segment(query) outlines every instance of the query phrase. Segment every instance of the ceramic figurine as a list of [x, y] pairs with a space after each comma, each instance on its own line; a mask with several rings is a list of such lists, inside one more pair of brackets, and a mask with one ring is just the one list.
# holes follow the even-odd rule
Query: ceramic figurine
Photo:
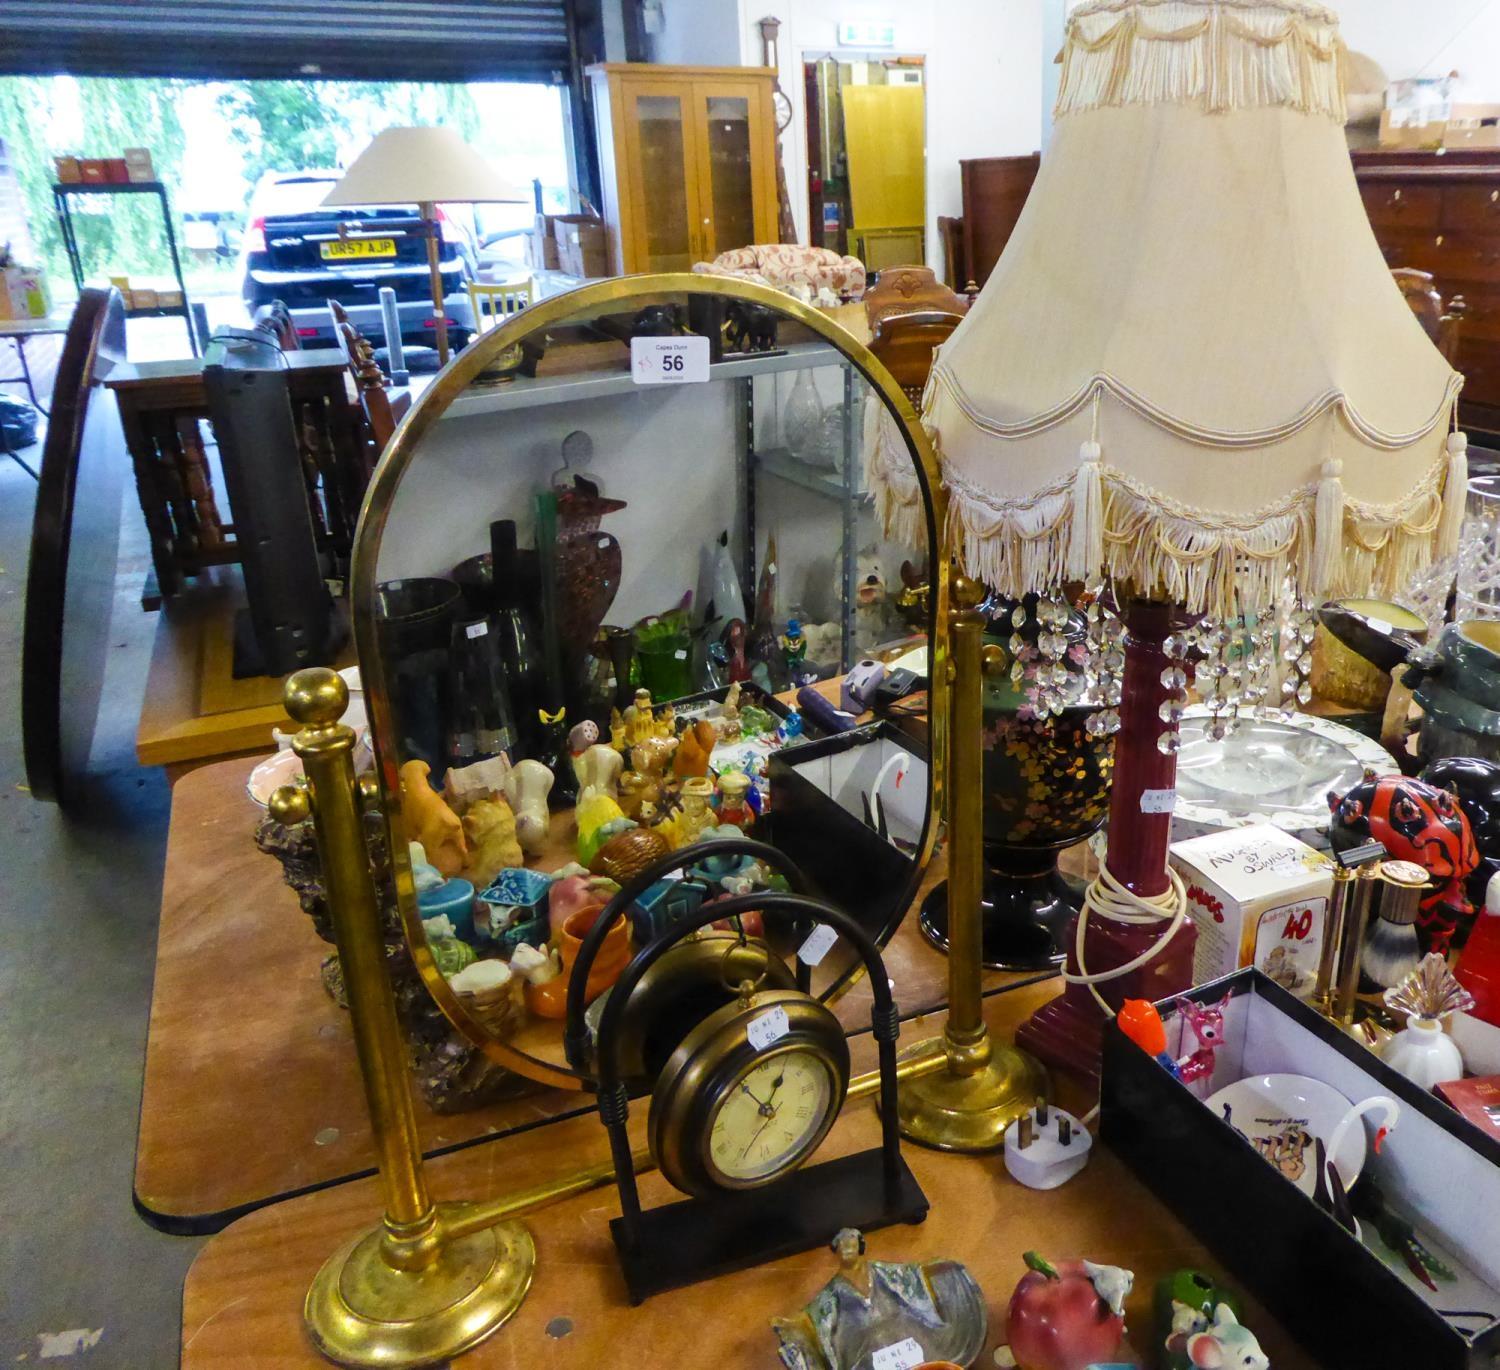
[[[864, 1237], [856, 1229], [842, 1229], [830, 1244], [840, 1260], [840, 1270], [796, 1316], [772, 1320], [782, 1365], [789, 1370], [843, 1370], [871, 1364], [870, 1350], [915, 1341], [922, 1363], [971, 1365], [984, 1347], [987, 1330], [985, 1298], [970, 1271], [958, 1261], [940, 1260], [918, 1263], [893, 1263], [868, 1260]], [[898, 1362], [910, 1366], [917, 1363], [909, 1359]]]
[[[842, 626], [837, 620], [824, 623], [802, 623], [801, 630], [808, 647], [806, 656], [819, 665], [836, 667], [841, 657], [842, 641]], [[842, 596], [842, 586], [837, 592]]]
[[580, 800], [594, 793], [616, 797], [618, 792], [618, 782], [624, 766], [624, 758], [609, 745], [596, 742], [588, 747], [581, 756], [574, 758], [575, 771], [580, 787]]
[[1383, 997], [1388, 1008], [1408, 1015], [1406, 1026], [1383, 1045], [1380, 1055], [1387, 1064], [1426, 1091], [1441, 1083], [1463, 1078], [1464, 1068], [1462, 1054], [1454, 1039], [1444, 1031], [1442, 1019], [1451, 1013], [1469, 1011], [1474, 1005], [1474, 999], [1455, 978], [1444, 957], [1430, 952], [1399, 985], [1386, 991]]
[[1235, 1294], [1199, 1270], [1181, 1269], [1159, 1280], [1153, 1298], [1156, 1341], [1164, 1350], [1160, 1370], [1194, 1370], [1186, 1349], [1187, 1336], [1207, 1331], [1211, 1325], [1216, 1307], [1224, 1304], [1238, 1318], [1240, 1305]]
[[1178, 999], [1176, 1006], [1197, 1042], [1196, 1050], [1178, 1060], [1179, 1078], [1189, 1084], [1211, 1076], [1214, 1070], [1216, 1051], [1223, 1041], [1223, 1017], [1231, 996], [1227, 993], [1217, 1004], [1205, 1005], [1184, 997]]
[[469, 848], [464, 874], [478, 890], [486, 888], [503, 868], [523, 865], [524, 857], [517, 836], [516, 818], [505, 798], [476, 799], [462, 818], [463, 829]]
[[652, 736], [633, 746], [630, 755], [631, 765], [637, 772], [653, 780], [660, 782], [666, 774], [667, 768], [680, 746], [679, 740]]
[[679, 778], [694, 776], [702, 777], [708, 775], [711, 754], [719, 736], [713, 725], [704, 720], [699, 720], [684, 732], [679, 740], [673, 763], [673, 774]]
[[607, 876], [621, 885], [626, 884], [672, 849], [667, 837], [646, 826], [633, 826], [614, 834], [599, 848], [590, 864], [590, 871]]
[[1034, 1251], [1023, 1256], [1029, 1272], [1019, 1282], [1009, 1304], [1007, 1336], [1014, 1364], [1022, 1370], [1086, 1370], [1091, 1364], [1116, 1359], [1125, 1333], [1123, 1302], [1134, 1284], [1131, 1271], [1084, 1261], [1051, 1263]]
[[509, 966], [498, 960], [481, 960], [473, 963], [449, 978], [449, 985], [474, 1018], [493, 1036], [502, 1040], [510, 1036], [523, 1021], [519, 986]]
[[576, 863], [566, 868], [552, 884], [548, 898], [548, 912], [551, 933], [555, 935], [569, 917], [582, 909], [605, 904], [619, 888], [612, 880], [592, 874]]
[[728, 677], [731, 682], [741, 682], [750, 679], [750, 664], [746, 654], [748, 630], [743, 619], [733, 617], [724, 628], [721, 641]]
[[[525, 991], [526, 1004], [536, 1016], [556, 1020], [565, 1016], [569, 979], [584, 938], [604, 908], [605, 901], [599, 901], [570, 915], [554, 934], [559, 962], [558, 976], [539, 984], [528, 981]], [[615, 983], [631, 958], [628, 919], [621, 919], [611, 927], [597, 953], [585, 985], [586, 1001], [590, 1002]]]
[[1391, 860], [1416, 862], [1428, 871], [1434, 882], [1421, 901], [1417, 924], [1421, 952], [1447, 952], [1456, 934], [1471, 927], [1475, 911], [1465, 892], [1465, 881], [1480, 861], [1469, 822], [1452, 793], [1401, 775], [1378, 776], [1367, 770], [1363, 779], [1342, 796], [1329, 793], [1328, 800], [1333, 817], [1328, 834], [1334, 851], [1346, 850], [1372, 840], [1382, 842]]
[[[1438, 789], [1452, 792], [1469, 823], [1480, 860], [1466, 881], [1465, 891], [1471, 904], [1483, 908], [1489, 881], [1500, 869], [1500, 764], [1475, 756], [1449, 756], [1436, 761], [1421, 772], [1418, 778]], [[1464, 944], [1467, 930], [1461, 923], [1454, 936], [1453, 946], [1460, 949]]]
[[683, 784], [680, 792], [681, 810], [676, 822], [681, 845], [688, 845], [697, 841], [705, 828], [714, 823], [715, 817], [710, 807], [710, 801], [714, 793], [713, 783], [704, 775], [688, 778]]
[[560, 958], [548, 950], [522, 942], [517, 946], [511, 956], [509, 964], [513, 974], [519, 976], [528, 984], [540, 985], [556, 978], [560, 970]]
[[599, 728], [591, 719], [586, 719], [571, 728], [568, 735], [568, 749], [570, 763], [580, 794], [587, 782], [582, 772], [583, 758], [589, 748], [599, 742]]
[[800, 712], [793, 711], [784, 718], [776, 727], [774, 735], [777, 743], [784, 746], [802, 737], [804, 733], [804, 723]]
[[400, 781], [404, 816], [407, 829], [413, 839], [421, 843], [428, 861], [447, 878], [455, 877], [463, 871], [468, 851], [461, 820], [430, 784], [430, 767], [426, 761], [414, 759], [400, 767]]
[[473, 915], [475, 887], [469, 880], [457, 877], [443, 880], [437, 887], [420, 890], [417, 895], [418, 910], [424, 921], [441, 919], [449, 925], [454, 936], [466, 941], [473, 941], [476, 935]]
[[579, 862], [586, 867], [590, 866], [599, 849], [616, 833], [634, 825], [624, 814], [615, 800], [606, 794], [592, 793], [580, 801], [576, 811], [577, 837], [577, 854]]
[[660, 738], [676, 738], [676, 717], [674, 705], [669, 702], [662, 706], [656, 717], [653, 729], [653, 735]]
[[1202, 1370], [1269, 1370], [1270, 1362], [1252, 1332], [1239, 1323], [1234, 1311], [1224, 1302], [1216, 1306], [1212, 1323], [1207, 1329], [1184, 1333], [1174, 1333], [1165, 1344], [1168, 1352], [1179, 1350], [1187, 1356], [1187, 1365]]
[[462, 767], [450, 766], [444, 778], [443, 794], [452, 807], [461, 812], [476, 800], [506, 794], [512, 765], [507, 755], [503, 753]]
[[627, 729], [624, 719], [619, 708], [615, 707], [611, 709], [610, 726], [610, 745], [623, 755], [628, 750]]
[[650, 693], [644, 688], [638, 688], [635, 693], [634, 702], [625, 709], [623, 719], [625, 725], [627, 742], [633, 747], [654, 735], [654, 715]]
[[427, 860], [425, 850], [420, 842], [413, 841], [408, 844], [409, 857], [415, 889], [418, 895], [441, 887], [444, 882], [444, 877], [440, 871]]
[[650, 803], [654, 806], [661, 796], [659, 782], [634, 770], [625, 770], [619, 775], [616, 797], [622, 811], [626, 817], [642, 822], [641, 811], [645, 804]]
[[513, 765], [507, 778], [506, 797], [516, 817], [516, 835], [523, 852], [534, 857], [545, 847], [550, 830], [549, 795], [554, 783], [553, 773], [541, 761], [525, 759]]
[[779, 638], [779, 644], [784, 654], [786, 666], [792, 684], [804, 683], [801, 678], [805, 668], [805, 660], [807, 653], [807, 642], [797, 618], [788, 619], [786, 632]]
[[746, 798], [751, 785], [750, 777], [741, 771], [726, 771], [718, 777], [717, 788], [719, 799], [717, 812], [719, 824], [731, 824], [745, 831], [752, 826], [755, 816]]
[[553, 777], [553, 785], [549, 794], [549, 806], [555, 810], [574, 806], [577, 798], [576, 778], [572, 771], [566, 708], [560, 708], [553, 713], [541, 708], [538, 713], [542, 734], [541, 753]]

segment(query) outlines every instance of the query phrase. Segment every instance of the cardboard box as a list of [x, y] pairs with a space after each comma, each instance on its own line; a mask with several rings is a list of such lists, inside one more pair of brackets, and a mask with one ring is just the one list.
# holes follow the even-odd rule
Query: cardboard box
[[1442, 146], [1444, 134], [1447, 124], [1446, 119], [1438, 119], [1423, 123], [1406, 122], [1387, 108], [1381, 115], [1379, 138], [1379, 147], [1400, 150], [1434, 150]]
[[554, 235], [554, 216], [536, 214], [534, 221], [534, 227], [527, 240], [527, 263], [534, 270], [560, 270], [560, 259], [558, 242]]
[[153, 310], [159, 307], [159, 298], [157, 290], [153, 288], [134, 288], [131, 292], [130, 308], [138, 311]]
[[51, 307], [44, 272], [39, 268], [11, 267], [0, 269], [0, 319], [11, 320], [46, 317]]
[[1253, 964], [1298, 998], [1309, 998], [1315, 986], [1332, 886], [1331, 859], [1271, 824], [1258, 824], [1188, 839], [1171, 845], [1169, 860], [1186, 885], [1189, 915], [1198, 929], [1192, 980], [1199, 985]]
[[184, 302], [182, 291], [173, 288], [157, 290], [156, 294], [157, 298], [157, 308], [181, 308]]
[[80, 160], [81, 182], [93, 184], [108, 183], [108, 170], [106, 160], [97, 158], [88, 158]]
[[55, 173], [57, 182], [61, 184], [76, 184], [82, 181], [82, 172], [79, 158], [72, 156], [58, 156], [54, 158]]
[[1443, 147], [1450, 149], [1491, 149], [1500, 147], [1500, 104], [1461, 104], [1454, 106], [1443, 135]]
[[561, 270], [577, 277], [600, 277], [610, 275], [608, 247], [606, 228], [602, 220], [586, 215], [552, 216], [554, 237], [557, 241]]
[[105, 159], [106, 175], [109, 182], [113, 184], [127, 184], [130, 180], [126, 160], [122, 157]]
[[123, 155], [127, 167], [129, 182], [150, 182], [156, 179], [151, 152], [145, 148], [126, 148]]

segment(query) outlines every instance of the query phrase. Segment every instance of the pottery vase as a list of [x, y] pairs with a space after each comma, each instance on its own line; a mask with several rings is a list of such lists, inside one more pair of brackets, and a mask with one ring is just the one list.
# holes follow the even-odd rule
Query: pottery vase
[[[565, 920], [554, 938], [561, 962], [561, 972], [556, 978], [539, 985], [527, 984], [525, 992], [527, 1007], [538, 1017], [559, 1020], [565, 1017], [569, 982], [584, 938], [606, 905], [601, 902], [573, 912]], [[629, 962], [631, 956], [629, 922], [621, 918], [611, 927], [597, 953], [586, 982], [585, 1002], [590, 1002], [615, 983]]]
[[1463, 1058], [1457, 1043], [1444, 1030], [1437, 1019], [1412, 1017], [1404, 1029], [1393, 1036], [1380, 1053], [1385, 1063], [1420, 1087], [1429, 1090], [1437, 1084], [1460, 1079], [1463, 1075]]

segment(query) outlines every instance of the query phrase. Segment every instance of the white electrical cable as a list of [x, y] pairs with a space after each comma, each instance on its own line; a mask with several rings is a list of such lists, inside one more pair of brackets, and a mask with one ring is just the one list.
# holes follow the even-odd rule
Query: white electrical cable
[[[1067, 983], [1085, 985], [1109, 1019], [1116, 1015], [1097, 989], [1097, 985], [1125, 976], [1145, 966], [1163, 950], [1186, 921], [1186, 891], [1182, 880], [1175, 870], [1168, 868], [1169, 887], [1159, 895], [1142, 897], [1132, 892], [1115, 877], [1101, 858], [1098, 877], [1087, 887], [1084, 904], [1078, 917], [1075, 950], [1079, 970], [1077, 974], [1064, 970], [1063, 977]], [[1127, 963], [1109, 970], [1090, 974], [1085, 964], [1084, 949], [1087, 921], [1092, 912], [1121, 923], [1137, 925], [1170, 924], [1159, 938], [1143, 953]]]

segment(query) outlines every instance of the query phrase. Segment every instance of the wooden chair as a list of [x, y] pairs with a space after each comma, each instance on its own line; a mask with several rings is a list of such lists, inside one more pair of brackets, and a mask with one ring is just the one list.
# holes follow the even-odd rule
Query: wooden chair
[[529, 276], [523, 280], [498, 283], [468, 281], [467, 288], [474, 316], [476, 334], [484, 332], [535, 302], [535, 283], [533, 277]]
[[935, 349], [947, 339], [963, 320], [961, 312], [924, 310], [884, 315], [876, 324], [870, 347], [878, 359], [886, 366], [920, 414], [923, 393], [931, 370]]
[[351, 323], [340, 324], [340, 334], [371, 446], [370, 470], [382, 454], [400, 420], [410, 406], [410, 394], [405, 388], [392, 391], [386, 376], [375, 357], [372, 345]]
[[944, 248], [945, 283], [955, 291], [967, 285], [970, 279], [963, 253], [963, 221], [961, 217], [939, 216], [937, 222], [940, 239]]
[[279, 298], [257, 309], [254, 318], [254, 327], [270, 335], [284, 353], [303, 350], [301, 340], [286, 304]]
[[866, 291], [863, 302], [872, 336], [882, 320], [893, 315], [917, 312], [935, 312], [962, 315], [968, 311], [969, 298], [956, 292], [937, 280], [935, 272], [927, 266], [912, 265], [887, 268], [880, 272], [875, 284]]
[[1433, 342], [1451, 366], [1457, 367], [1462, 320], [1467, 310], [1467, 303], [1460, 294], [1450, 298], [1446, 310], [1431, 273], [1409, 268], [1394, 268], [1391, 273], [1405, 300]]

